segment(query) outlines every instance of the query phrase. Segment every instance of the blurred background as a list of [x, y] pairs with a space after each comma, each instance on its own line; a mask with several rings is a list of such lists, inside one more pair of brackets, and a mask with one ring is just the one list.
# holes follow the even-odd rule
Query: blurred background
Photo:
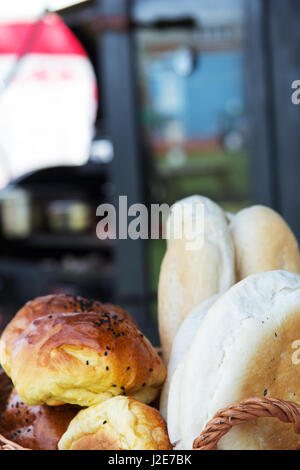
[[118, 195], [127, 195], [129, 203], [172, 203], [181, 198], [197, 193], [210, 197], [227, 210], [235, 212], [253, 203], [265, 204], [281, 212], [300, 238], [299, 188], [300, 108], [291, 103], [292, 82], [300, 78], [300, 3], [296, 0], [90, 0], [78, 2], [70, 0], [11, 0], [0, 5], [0, 331], [18, 309], [29, 299], [50, 293], [69, 293], [118, 303], [133, 314], [146, 334], [156, 343], [156, 294], [160, 264], [165, 250], [164, 240], [116, 240], [96, 238], [96, 208], [100, 203], [111, 202], [118, 206]]

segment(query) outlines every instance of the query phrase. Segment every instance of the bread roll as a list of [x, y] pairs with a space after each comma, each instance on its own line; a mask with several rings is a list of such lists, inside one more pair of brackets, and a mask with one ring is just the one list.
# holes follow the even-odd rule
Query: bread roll
[[83, 298], [79, 296], [61, 295], [49, 295], [40, 297], [26, 303], [24, 307], [18, 312], [5, 329], [0, 340], [0, 363], [5, 371], [10, 377], [11, 357], [11, 351], [14, 345], [17, 340], [32, 321], [40, 317], [57, 313], [80, 312], [111, 312], [122, 316], [133, 321], [128, 313], [124, 311], [119, 307], [108, 304], [103, 304], [100, 302]]
[[130, 320], [118, 315], [107, 312], [99, 313], [81, 313], [55, 314], [35, 319], [17, 341], [12, 352], [11, 378], [23, 401], [30, 405], [46, 404], [52, 406], [67, 403], [83, 406], [89, 406], [103, 401], [117, 395], [129, 395], [143, 402], [152, 402], [158, 393], [166, 375], [166, 369], [161, 359], [151, 344]]
[[160, 411], [165, 420], [167, 418], [168, 402], [169, 390], [172, 377], [176, 369], [181, 362], [183, 362], [186, 355], [196, 333], [201, 324], [204, 317], [209, 309], [218, 298], [220, 295], [216, 295], [203, 302], [193, 309], [191, 313], [186, 318], [180, 327], [175, 337], [172, 348], [171, 355], [167, 370], [167, 377], [162, 390], [160, 401]]
[[237, 281], [241, 280], [252, 274], [274, 270], [286, 270], [300, 274], [300, 257], [297, 240], [289, 227], [280, 215], [273, 210], [269, 208], [261, 206], [253, 206], [238, 213], [231, 221], [230, 227], [234, 243], [236, 255], [236, 269]]
[[[217, 411], [229, 405], [251, 397], [260, 397], [277, 398], [300, 403], [300, 379], [297, 346], [300, 339], [300, 275], [282, 271], [274, 271], [251, 276], [234, 286], [226, 293], [210, 308], [201, 325], [186, 356], [183, 369], [175, 385], [178, 389], [174, 392], [175, 400], [179, 400], [179, 430], [169, 422], [169, 433], [171, 442], [177, 444], [175, 449], [191, 449], [194, 440]], [[219, 449], [245, 449], [249, 450], [266, 449], [296, 449], [299, 445], [299, 440], [291, 426], [272, 419], [261, 419], [233, 428], [219, 443]], [[173, 395], [172, 382], [170, 393], [170, 401]]]
[[[167, 364], [169, 359], [174, 338], [181, 324], [193, 308], [206, 299], [216, 294], [224, 292], [235, 283], [234, 264], [234, 255], [233, 244], [226, 216], [220, 207], [205, 197], [195, 196], [176, 203], [173, 207], [167, 223], [167, 230], [169, 238], [167, 249], [161, 268], [159, 281], [158, 296], [159, 329], [164, 358]], [[196, 240], [200, 242], [197, 248], [191, 250], [189, 244], [189, 236], [198, 217], [202, 217], [196, 212], [199, 205], [203, 211], [203, 218], [196, 234]], [[174, 238], [174, 232], [183, 228], [187, 226], [187, 231], [183, 231], [183, 235], [181, 239]], [[183, 207], [191, 209], [186, 211], [182, 210]]]
[[32, 407], [24, 404], [15, 389], [13, 390], [8, 400], [6, 407], [0, 415], [0, 433], [1, 435], [25, 448], [35, 450], [57, 450], [59, 440], [65, 432], [71, 420], [75, 417], [79, 410], [79, 408], [70, 405], [66, 405], [59, 407], [38, 406]]
[[67, 430], [60, 440], [59, 445], [59, 450], [172, 450], [169, 440], [165, 422], [157, 410], [128, 397], [123, 397], [119, 396], [111, 399], [101, 404], [95, 405], [87, 409], [80, 411], [78, 415], [72, 420]]
[[185, 364], [185, 360], [180, 362], [171, 377], [169, 388], [167, 408], [167, 416], [168, 430], [170, 438], [172, 445], [176, 445], [181, 444], [180, 410], [181, 402], [181, 392], [182, 378], [184, 370]]

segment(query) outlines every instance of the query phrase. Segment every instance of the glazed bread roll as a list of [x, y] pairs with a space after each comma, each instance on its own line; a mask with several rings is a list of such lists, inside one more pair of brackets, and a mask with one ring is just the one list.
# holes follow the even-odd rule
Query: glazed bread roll
[[[168, 243], [166, 253], [161, 267], [158, 291], [158, 307], [160, 336], [165, 361], [168, 363], [174, 338], [181, 324], [194, 307], [213, 295], [224, 292], [235, 283], [234, 262], [234, 252], [232, 239], [228, 225], [227, 217], [220, 207], [205, 197], [194, 196], [176, 203], [172, 208], [167, 224]], [[195, 238], [199, 243], [197, 248], [191, 250], [189, 235], [189, 231], [193, 230], [196, 222], [201, 216], [195, 209], [202, 206], [202, 219], [197, 233], [195, 229]], [[182, 229], [182, 236], [179, 240], [173, 234]], [[183, 207], [191, 209], [184, 212]], [[182, 228], [187, 226], [187, 232]]]
[[77, 416], [72, 420], [67, 430], [60, 440], [59, 445], [59, 450], [170, 450], [172, 449], [168, 436], [166, 424], [157, 410], [153, 408], [128, 397], [119, 396], [111, 399], [101, 404], [95, 405], [79, 412]]
[[167, 415], [169, 391], [171, 380], [174, 373], [179, 365], [183, 362], [194, 337], [196, 334], [208, 310], [219, 297], [219, 294], [206, 300], [193, 309], [191, 313], [186, 318], [180, 327], [175, 337], [172, 348], [171, 355], [167, 370], [167, 378], [163, 387], [160, 399], [160, 412], [165, 419], [167, 419]]
[[31, 407], [23, 403], [16, 390], [13, 390], [8, 400], [6, 407], [0, 415], [0, 434], [25, 448], [36, 450], [57, 450], [59, 440], [65, 432], [71, 420], [75, 417], [79, 410], [79, 408], [69, 405], [58, 407], [39, 406]]
[[83, 298], [79, 296], [61, 295], [50, 295], [41, 297], [28, 302], [15, 316], [5, 329], [0, 340], [0, 363], [8, 375], [10, 375], [11, 359], [11, 351], [14, 345], [17, 340], [32, 321], [42, 316], [58, 313], [79, 312], [77, 313], [88, 312], [111, 312], [122, 316], [133, 321], [128, 313], [124, 311], [119, 307], [108, 304], [103, 304], [100, 302]]
[[151, 344], [137, 328], [133, 322], [115, 313], [88, 313], [51, 314], [34, 320], [17, 341], [12, 352], [11, 378], [23, 401], [30, 405], [46, 404], [52, 406], [67, 403], [83, 406], [90, 406], [117, 395], [129, 395], [143, 402], [149, 403], [156, 397], [166, 376], [165, 366], [156, 351]]
[[300, 255], [297, 240], [289, 227], [281, 216], [272, 209], [262, 206], [253, 206], [240, 212], [232, 218], [230, 227], [234, 243], [236, 255], [236, 269], [237, 281], [241, 280], [252, 274], [275, 270], [286, 270], [300, 274]]
[[[206, 315], [185, 358], [184, 364], [170, 388], [169, 411], [172, 411], [172, 398], [175, 403], [173, 410], [179, 407], [178, 427], [174, 426], [171, 419], [168, 423], [171, 443], [176, 444], [176, 449], [191, 449], [194, 440], [217, 411], [229, 405], [251, 397], [261, 397], [276, 398], [300, 403], [299, 345], [300, 335], [300, 276], [286, 271], [275, 271], [251, 276], [233, 287], [216, 301]], [[299, 438], [291, 426], [272, 419], [260, 419], [234, 428], [219, 442], [218, 449], [245, 449], [249, 450], [268, 449], [282, 449], [291, 450], [299, 447]]]

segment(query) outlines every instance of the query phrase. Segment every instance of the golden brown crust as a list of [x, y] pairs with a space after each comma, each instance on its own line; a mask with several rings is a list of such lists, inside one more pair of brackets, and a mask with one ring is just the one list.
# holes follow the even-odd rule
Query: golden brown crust
[[31, 407], [23, 403], [16, 390], [13, 390], [9, 398], [5, 409], [0, 416], [0, 434], [25, 448], [36, 450], [57, 450], [59, 440], [66, 430], [70, 422], [78, 412], [80, 408], [69, 405], [58, 407], [39, 406]]
[[106, 432], [102, 432], [102, 430], [94, 434], [88, 434], [83, 436], [76, 441], [72, 446], [70, 450], [123, 450], [117, 438], [118, 437], [108, 437]]
[[113, 314], [117, 314], [124, 317], [129, 320], [133, 321], [132, 317], [126, 312], [119, 307], [108, 304], [104, 304], [98, 301], [89, 300], [79, 296], [62, 295], [51, 295], [40, 297], [26, 303], [24, 307], [18, 312], [5, 329], [1, 337], [0, 352], [0, 361], [7, 374], [10, 375], [11, 352], [14, 344], [31, 322], [40, 317], [58, 313], [69, 313], [76, 312], [80, 313], [87, 312], [107, 312]]
[[117, 395], [129, 395], [145, 402], [150, 402], [155, 398], [166, 375], [165, 366], [157, 353], [150, 343], [132, 322], [119, 315], [106, 312], [98, 313], [84, 313], [52, 314], [34, 320], [16, 343], [12, 355], [11, 377], [23, 401], [31, 405], [43, 404], [54, 405], [66, 403], [89, 406]]
[[71, 422], [66, 432], [63, 436], [59, 444], [59, 448], [65, 450], [171, 450], [172, 447], [169, 440], [166, 423], [158, 411], [153, 408], [128, 397], [115, 397], [99, 405], [96, 405], [81, 411]]

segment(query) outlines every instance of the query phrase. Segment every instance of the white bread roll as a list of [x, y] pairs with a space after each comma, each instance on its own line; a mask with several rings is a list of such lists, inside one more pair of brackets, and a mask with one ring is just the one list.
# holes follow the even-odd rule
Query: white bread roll
[[182, 379], [184, 371], [185, 365], [185, 361], [181, 361], [178, 365], [171, 378], [168, 397], [167, 410], [167, 422], [168, 432], [171, 444], [174, 446], [176, 445], [176, 450], [185, 448], [178, 446], [178, 443], [181, 444], [181, 437], [182, 435], [180, 425], [180, 417], [181, 395], [181, 391]]
[[[168, 363], [174, 338], [181, 324], [194, 307], [208, 298], [216, 294], [224, 292], [235, 283], [234, 264], [234, 253], [233, 244], [226, 216], [219, 206], [205, 197], [194, 196], [176, 203], [173, 207], [167, 223], [167, 231], [169, 236], [167, 250], [161, 267], [158, 291], [158, 307], [160, 336], [165, 361]], [[174, 231], [179, 230], [184, 226], [190, 229], [199, 215], [195, 209], [200, 206], [203, 210], [203, 219], [196, 235], [199, 246], [195, 249], [190, 250], [188, 232], [183, 231], [181, 239], [174, 238]], [[190, 211], [181, 212], [183, 207], [189, 207]]]
[[236, 268], [237, 282], [252, 274], [274, 270], [285, 270], [297, 273], [300, 273], [300, 256], [297, 241], [294, 235], [289, 227], [280, 215], [273, 210], [263, 206], [254, 206], [241, 211], [233, 219], [232, 217], [230, 227], [235, 247], [236, 259]]
[[189, 314], [180, 327], [176, 335], [173, 343], [171, 355], [168, 367], [167, 379], [166, 380], [163, 387], [160, 400], [160, 412], [166, 421], [167, 420], [168, 400], [170, 383], [173, 375], [176, 369], [181, 362], [184, 362], [185, 357], [196, 333], [204, 317], [209, 309], [220, 295], [216, 295], [206, 300], [193, 309], [191, 313]]
[[[169, 421], [169, 431], [171, 442], [177, 444], [176, 449], [191, 449], [194, 440], [217, 411], [229, 405], [251, 397], [263, 397], [283, 399], [300, 403], [300, 378], [298, 361], [295, 362], [295, 349], [300, 338], [300, 276], [286, 271], [275, 271], [251, 276], [234, 286], [211, 307], [204, 319], [185, 358], [183, 370], [175, 385], [180, 388], [180, 392], [173, 392], [171, 383], [169, 406], [170, 410], [172, 396], [179, 404], [179, 429]], [[219, 449], [296, 449], [299, 445], [299, 437], [295, 435], [292, 426], [267, 418], [236, 427], [220, 440]]]

